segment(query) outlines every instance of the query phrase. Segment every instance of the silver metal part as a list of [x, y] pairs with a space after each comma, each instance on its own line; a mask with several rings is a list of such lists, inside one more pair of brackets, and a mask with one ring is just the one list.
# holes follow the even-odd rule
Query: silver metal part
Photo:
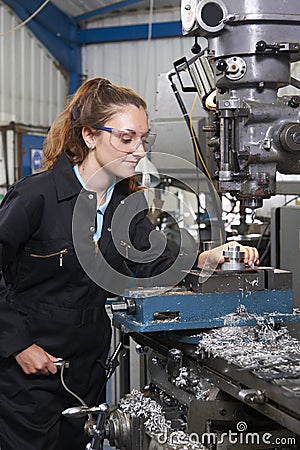
[[62, 414], [65, 416], [81, 418], [86, 416], [90, 414], [97, 414], [105, 412], [105, 413], [109, 411], [109, 406], [106, 404], [102, 404], [98, 406], [88, 407], [82, 406], [67, 408], [69, 409], [64, 410]]
[[280, 134], [280, 142], [282, 146], [286, 151], [291, 152], [299, 152], [300, 150], [300, 124], [298, 123], [290, 123], [286, 125], [285, 125], [281, 131]]
[[210, 95], [215, 88], [214, 81], [214, 77], [212, 68], [205, 54], [197, 59], [190, 65], [190, 69], [191, 77], [194, 83], [197, 87], [197, 91], [199, 92], [201, 99], [206, 99], [208, 95]]
[[240, 391], [239, 396], [239, 397], [243, 402], [248, 403], [261, 403], [261, 404], [265, 402], [265, 397], [263, 393], [263, 392], [253, 389], [244, 389]]
[[230, 246], [225, 250], [223, 250], [223, 255], [225, 259], [225, 260], [221, 267], [222, 270], [241, 270], [245, 269], [244, 256], [245, 258], [245, 252], [241, 251], [241, 250], [240, 246]]
[[111, 305], [112, 313], [119, 312], [123, 312], [129, 314], [134, 314], [136, 307], [134, 299], [129, 298], [125, 298], [123, 302], [112, 303]]
[[238, 80], [244, 77], [246, 73], [247, 69], [246, 63], [245, 60], [240, 57], [236, 56], [227, 59], [226, 64], [227, 62], [226, 77], [230, 80]]
[[135, 438], [132, 435], [132, 422], [130, 414], [124, 412], [119, 409], [117, 409], [112, 412], [106, 425], [106, 434], [108, 438], [111, 445], [119, 449], [131, 449], [136, 450], [133, 443]]
[[59, 361], [55, 361], [54, 363], [57, 368], [60, 369], [64, 367], [65, 368], [69, 368], [70, 364], [70, 362], [65, 360], [57, 360]]

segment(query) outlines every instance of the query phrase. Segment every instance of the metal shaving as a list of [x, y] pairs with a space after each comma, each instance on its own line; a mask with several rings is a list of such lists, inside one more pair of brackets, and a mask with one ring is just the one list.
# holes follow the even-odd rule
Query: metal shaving
[[208, 389], [204, 388], [199, 377], [196, 372], [192, 369], [183, 366], [180, 370], [179, 376], [172, 381], [175, 386], [193, 394], [197, 400], [204, 400], [208, 397], [209, 393]]
[[282, 378], [296, 378], [300, 376], [300, 341], [290, 335], [286, 327], [282, 327], [279, 329], [274, 329], [274, 322], [266, 323], [262, 317], [256, 317], [257, 325], [250, 327], [224, 327], [207, 332], [200, 335], [200, 340], [196, 350], [197, 354], [204, 356], [220, 357], [225, 359], [229, 362], [251, 371], [259, 377], [270, 380], [274, 380]]
[[171, 422], [166, 419], [162, 406], [160, 405], [154, 400], [148, 397], [144, 396], [144, 394], [134, 389], [132, 392], [120, 400], [119, 407], [122, 411], [131, 415], [132, 416], [141, 417], [143, 420], [146, 433], [150, 435], [154, 439], [160, 438], [159, 439], [160, 444], [164, 439], [164, 445], [171, 450], [204, 450], [204, 447], [198, 443], [191, 442], [188, 434], [180, 430], [173, 430], [171, 427]]
[[136, 417], [142, 417], [145, 421], [145, 423], [152, 419], [152, 424], [147, 431], [150, 431], [156, 433], [171, 429], [170, 422], [166, 421], [162, 407], [155, 401], [150, 398], [145, 396], [140, 392], [134, 389], [130, 394], [121, 399], [119, 406], [122, 411]]
[[227, 314], [224, 318], [224, 326], [232, 326], [237, 325], [243, 321], [253, 319], [257, 321], [258, 317], [256, 314], [250, 313], [249, 313], [244, 305], [240, 305], [235, 313]]

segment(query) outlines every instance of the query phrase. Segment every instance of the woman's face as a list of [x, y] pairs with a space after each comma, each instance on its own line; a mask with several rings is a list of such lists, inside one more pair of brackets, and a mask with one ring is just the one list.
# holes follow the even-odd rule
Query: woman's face
[[112, 133], [108, 131], [102, 131], [93, 135], [84, 136], [86, 143], [90, 138], [92, 141], [90, 145], [93, 149], [89, 153], [88, 157], [89, 161], [89, 165], [93, 164], [93, 170], [97, 171], [105, 166], [105, 171], [114, 176], [125, 178], [134, 175], [135, 168], [139, 160], [145, 156], [145, 151], [141, 141], [148, 132], [148, 120], [146, 112], [143, 108], [138, 108], [134, 105], [130, 105], [121, 112], [119, 112], [110, 119], [103, 125], [107, 128], [111, 128], [118, 130], [133, 132], [132, 136], [134, 136], [133, 146], [127, 143], [127, 139], [131, 134], [124, 135], [124, 140], [117, 131], [112, 137]]

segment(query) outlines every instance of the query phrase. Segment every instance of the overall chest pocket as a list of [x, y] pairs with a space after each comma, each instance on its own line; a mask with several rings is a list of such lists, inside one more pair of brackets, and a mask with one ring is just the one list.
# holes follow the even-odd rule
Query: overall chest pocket
[[23, 250], [18, 267], [18, 278], [22, 289], [26, 289], [34, 284], [36, 285], [47, 281], [51, 281], [54, 277], [68, 278], [68, 274], [73, 272], [75, 267], [76, 261], [74, 254], [74, 250], [71, 245], [64, 240], [57, 240], [53, 241], [48, 241], [30, 242]]
[[50, 253], [45, 254], [37, 253], [29, 253], [29, 255], [30, 257], [44, 260], [50, 259], [52, 260], [53, 258], [56, 262], [58, 259], [59, 265], [59, 267], [63, 267], [63, 261], [64, 255], [65, 255], [69, 252], [68, 248], [63, 248], [63, 249]]

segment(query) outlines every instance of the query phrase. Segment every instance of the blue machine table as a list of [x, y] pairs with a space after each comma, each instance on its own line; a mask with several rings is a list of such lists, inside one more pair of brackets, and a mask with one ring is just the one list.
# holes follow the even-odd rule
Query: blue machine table
[[255, 270], [247, 269], [237, 272], [217, 270], [209, 276], [201, 271], [190, 271], [184, 279], [181, 287], [165, 289], [159, 288], [128, 290], [121, 301], [112, 305], [114, 324], [131, 331], [138, 332], [172, 331], [211, 328], [234, 325], [233, 326], [255, 325], [259, 317], [277, 323], [283, 323], [300, 320], [300, 315], [293, 307], [292, 273], [287, 271], [269, 268], [260, 268]]

